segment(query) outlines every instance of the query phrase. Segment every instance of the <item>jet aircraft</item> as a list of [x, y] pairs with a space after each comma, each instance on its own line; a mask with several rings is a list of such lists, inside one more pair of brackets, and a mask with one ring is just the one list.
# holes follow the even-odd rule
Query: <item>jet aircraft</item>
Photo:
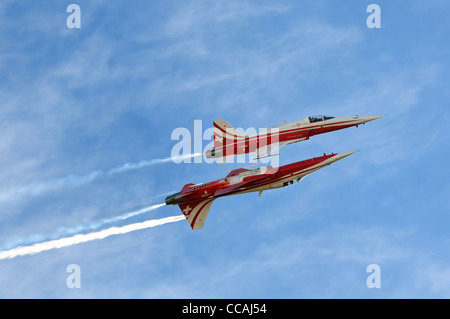
[[214, 147], [206, 151], [206, 158], [218, 158], [220, 165], [230, 160], [233, 156], [243, 154], [255, 152], [255, 159], [268, 157], [280, 148], [286, 145], [302, 141], [307, 140], [312, 136], [342, 129], [367, 123], [383, 116], [361, 116], [335, 117], [323, 115], [307, 117], [295, 122], [288, 122], [284, 120], [285, 124], [276, 126], [266, 129], [265, 133], [259, 134], [252, 136], [245, 136], [223, 119], [218, 119], [213, 122], [214, 128]]
[[241, 168], [233, 170], [224, 178], [207, 183], [195, 184], [191, 183], [184, 186], [181, 191], [165, 198], [166, 205], [178, 205], [192, 228], [194, 230], [203, 228], [211, 206], [214, 200], [220, 197], [252, 192], [259, 192], [260, 197], [263, 191], [284, 187], [299, 181], [305, 176], [324, 167], [344, 158], [355, 152], [348, 152], [342, 153], [326, 155], [305, 160], [278, 167], [267, 166], [251, 170], [245, 168]]

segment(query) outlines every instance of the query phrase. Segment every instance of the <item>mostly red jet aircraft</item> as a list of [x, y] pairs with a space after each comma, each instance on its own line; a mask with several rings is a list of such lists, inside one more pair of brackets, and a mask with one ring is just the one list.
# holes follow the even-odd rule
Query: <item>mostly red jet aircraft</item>
[[346, 157], [355, 152], [332, 154], [309, 159], [278, 167], [269, 166], [251, 170], [240, 168], [232, 171], [224, 178], [212, 182], [199, 184], [186, 184], [181, 191], [165, 198], [166, 205], [178, 205], [192, 228], [194, 230], [203, 228], [210, 208], [214, 200], [220, 197], [252, 192], [259, 192], [259, 197], [263, 191], [287, 186], [311, 173]]
[[255, 152], [255, 159], [264, 158], [286, 145], [302, 141], [307, 140], [312, 136], [360, 125], [379, 118], [383, 116], [362, 116], [336, 117], [321, 115], [316, 116], [310, 116], [295, 122], [290, 122], [284, 121], [285, 124], [272, 127], [264, 130], [264, 133], [252, 136], [245, 136], [223, 119], [218, 119], [213, 122], [214, 128], [214, 147], [206, 151], [206, 158], [217, 158], [220, 164], [226, 162], [237, 155]]

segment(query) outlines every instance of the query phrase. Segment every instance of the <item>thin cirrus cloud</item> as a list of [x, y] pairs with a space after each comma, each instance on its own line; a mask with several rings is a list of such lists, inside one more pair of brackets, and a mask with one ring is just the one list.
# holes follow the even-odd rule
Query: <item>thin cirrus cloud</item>
[[[115, 185], [115, 195], [90, 203], [89, 187], [96, 181], [151, 165], [133, 161], [129, 158], [153, 158], [143, 152], [170, 149], [170, 130], [200, 118], [210, 124], [214, 118], [224, 118], [237, 127], [265, 127], [319, 113], [334, 115], [390, 115], [361, 127], [319, 137], [287, 148], [282, 157], [285, 163], [306, 158], [307, 154], [362, 149], [354, 158], [313, 175], [292, 189], [274, 190], [258, 198], [250, 194], [222, 199], [213, 206], [207, 227], [201, 232], [192, 233], [188, 225], [169, 226], [151, 233], [158, 240], [136, 243], [140, 233], [131, 231], [108, 250], [107, 239], [69, 250], [58, 249], [50, 259], [47, 253], [1, 261], [0, 296], [47, 296], [57, 289], [61, 264], [81, 260], [91, 273], [88, 294], [98, 296], [215, 297], [369, 296], [374, 293], [385, 296], [422, 296], [433, 289], [439, 297], [449, 292], [444, 286], [448, 281], [447, 255], [434, 241], [446, 237], [439, 232], [439, 225], [446, 225], [445, 213], [437, 223], [435, 216], [445, 209], [445, 192], [438, 186], [445, 168], [437, 172], [441, 155], [434, 152], [438, 144], [445, 145], [445, 112], [438, 112], [443, 103], [432, 93], [445, 92], [445, 65], [434, 47], [421, 44], [419, 34], [403, 32], [419, 20], [405, 21], [407, 6], [391, 3], [382, 4], [384, 22], [381, 30], [367, 30], [365, 6], [327, 2], [301, 4], [240, 1], [194, 2], [152, 6], [151, 2], [139, 1], [133, 7], [103, 2], [94, 15], [88, 3], [80, 3], [84, 19], [80, 32], [64, 29], [65, 11], [55, 2], [46, 2], [45, 11], [35, 6], [32, 12], [43, 11], [35, 21], [43, 24], [42, 15], [60, 12], [62, 30], [51, 30], [59, 22], [55, 19], [32, 34], [29, 24], [19, 32], [11, 33], [22, 21], [19, 14], [0, 19], [3, 32], [0, 66], [4, 75], [0, 92], [4, 99], [0, 113], [3, 128], [0, 140], [2, 190], [0, 202], [30, 198], [77, 187], [87, 187], [82, 197], [68, 198], [53, 207], [43, 199], [34, 205], [16, 205], [25, 212], [2, 217], [3, 233], [44, 234], [47, 242], [69, 236], [83, 227], [97, 227], [92, 232], [135, 214], [123, 213], [83, 223], [76, 203], [106, 213], [108, 205], [143, 202], [148, 193], [138, 191], [150, 183], [159, 186], [161, 193], [195, 179], [206, 181], [225, 172], [225, 168], [159, 165], [156, 174], [135, 174], [130, 184]], [[366, 268], [369, 263], [379, 263], [383, 272], [383, 287], [379, 292], [365, 288]], [[64, 214], [72, 223], [57, 238], [41, 229], [58, 228], [57, 214]], [[97, 167], [100, 161], [107, 168], [84, 174], [71, 174], [70, 166]], [[47, 264], [45, 277], [38, 266], [30, 274], [20, 270], [24, 264]], [[434, 32], [427, 20], [420, 18], [420, 33]], [[193, 265], [213, 281], [187, 274]], [[424, 175], [421, 157], [428, 153], [432, 161]], [[55, 176], [56, 172], [70, 175], [54, 180], [40, 179], [40, 175]], [[112, 277], [121, 289], [106, 289], [105, 284]], [[135, 147], [134, 141], [147, 140], [143, 148]], [[71, 295], [63, 284], [60, 297]], [[122, 275], [126, 268], [138, 281]], [[43, 224], [31, 223], [28, 212]], [[444, 274], [443, 285], [438, 285], [439, 271]], [[121, 259], [121, 269], [110, 261]], [[167, 207], [165, 211], [179, 212], [177, 207]], [[105, 276], [105, 260], [111, 263]], [[398, 19], [388, 21], [398, 11]], [[130, 152], [120, 157], [126, 146]], [[421, 278], [411, 283], [411, 275]], [[42, 250], [41, 245], [27, 252]], [[63, 245], [59, 241], [46, 247]], [[413, 48], [419, 51], [410, 59]], [[428, 10], [416, 10], [426, 16]], [[113, 234], [113, 230], [95, 236]]]
[[159, 164], [162, 164], [194, 157], [202, 155], [198, 153], [188, 154], [158, 159], [145, 160], [135, 163], [127, 163], [117, 167], [106, 170], [97, 170], [85, 175], [69, 175], [61, 178], [48, 181], [40, 182], [13, 188], [9, 190], [0, 193], [0, 203], [5, 202], [13, 202], [23, 200], [35, 196], [40, 196], [55, 191], [87, 185], [100, 178], [107, 178], [118, 174], [127, 172]]

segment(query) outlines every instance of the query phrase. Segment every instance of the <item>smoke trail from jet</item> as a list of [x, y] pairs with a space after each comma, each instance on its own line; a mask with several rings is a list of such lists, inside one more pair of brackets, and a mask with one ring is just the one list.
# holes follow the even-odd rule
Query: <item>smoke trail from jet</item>
[[22, 246], [11, 249], [10, 250], [0, 251], [0, 260], [11, 259], [20, 256], [35, 254], [49, 250], [67, 247], [91, 241], [103, 239], [115, 235], [125, 234], [134, 231], [158, 226], [179, 221], [185, 219], [184, 215], [179, 215], [158, 219], [154, 219], [118, 227], [112, 227], [102, 230], [85, 234], [79, 234], [72, 236], [44, 242], [26, 246]]
[[30, 197], [42, 195], [50, 192], [68, 188], [73, 188], [89, 184], [98, 179], [104, 177], [110, 177], [120, 173], [122, 173], [150, 166], [158, 164], [168, 163], [172, 161], [176, 162], [183, 159], [196, 157], [202, 155], [201, 153], [196, 153], [173, 157], [169, 157], [161, 159], [145, 160], [135, 163], [127, 163], [121, 166], [107, 170], [100, 170], [94, 171], [86, 175], [69, 175], [65, 177], [44, 182], [36, 183], [14, 188], [4, 192], [0, 193], [0, 203], [15, 201]]
[[53, 240], [71, 235], [77, 234], [88, 231], [92, 231], [101, 227], [105, 225], [113, 223], [122, 221], [130, 218], [136, 216], [155, 210], [165, 205], [164, 203], [149, 206], [117, 216], [100, 220], [87, 222], [79, 224], [74, 226], [68, 227], [59, 227], [56, 231], [51, 234], [32, 234], [26, 237], [19, 238], [13, 239], [8, 242], [0, 247], [0, 250], [5, 250], [10, 249], [14, 247], [26, 245], [30, 245], [35, 243], [44, 241]]

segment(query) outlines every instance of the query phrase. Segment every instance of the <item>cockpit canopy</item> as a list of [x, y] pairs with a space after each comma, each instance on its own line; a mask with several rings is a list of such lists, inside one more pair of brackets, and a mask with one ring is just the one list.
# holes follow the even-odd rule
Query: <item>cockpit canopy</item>
[[329, 120], [334, 118], [334, 117], [323, 115], [313, 115], [315, 116], [310, 116], [309, 118], [309, 122], [312, 123], [316, 122]]

